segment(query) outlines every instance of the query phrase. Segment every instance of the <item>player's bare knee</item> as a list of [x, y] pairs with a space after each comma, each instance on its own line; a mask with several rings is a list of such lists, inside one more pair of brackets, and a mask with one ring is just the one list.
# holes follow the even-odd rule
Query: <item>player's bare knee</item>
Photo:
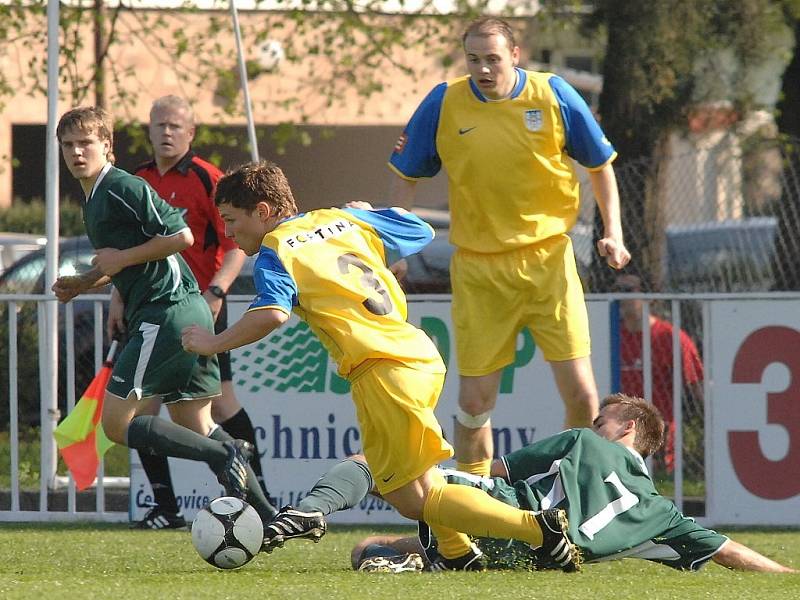
[[402, 487], [398, 490], [384, 494], [384, 498], [403, 516], [412, 520], [423, 520], [423, 510], [426, 498], [426, 492], [417, 482], [413, 482]]
[[211, 414], [214, 421], [218, 423], [223, 423], [241, 411], [242, 407], [232, 390], [227, 388], [223, 382], [222, 394], [214, 399], [211, 404]]
[[418, 503], [406, 501], [402, 501], [393, 504], [396, 510], [405, 518], [415, 521], [423, 520], [423, 503]]
[[126, 433], [129, 423], [130, 422], [120, 422], [120, 420], [116, 418], [111, 418], [104, 415], [102, 421], [103, 430], [107, 438], [114, 443], [125, 445], [126, 441]]
[[475, 377], [467, 376], [460, 376], [459, 385], [458, 405], [462, 410], [471, 415], [478, 415], [492, 410], [495, 406], [499, 389], [499, 371], [488, 375]]

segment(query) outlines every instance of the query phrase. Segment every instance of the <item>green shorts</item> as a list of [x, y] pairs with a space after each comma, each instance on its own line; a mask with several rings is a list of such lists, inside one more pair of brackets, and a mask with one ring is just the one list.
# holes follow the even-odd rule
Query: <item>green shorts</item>
[[198, 294], [191, 294], [179, 303], [169, 305], [161, 304], [148, 304], [138, 310], [128, 325], [128, 341], [117, 360], [107, 387], [109, 393], [125, 399], [133, 392], [139, 399], [160, 396], [164, 403], [219, 396], [221, 392], [219, 368], [216, 356], [206, 357], [184, 351], [181, 342], [181, 330], [189, 325], [198, 324], [213, 332], [214, 326], [212, 316], [205, 300]]

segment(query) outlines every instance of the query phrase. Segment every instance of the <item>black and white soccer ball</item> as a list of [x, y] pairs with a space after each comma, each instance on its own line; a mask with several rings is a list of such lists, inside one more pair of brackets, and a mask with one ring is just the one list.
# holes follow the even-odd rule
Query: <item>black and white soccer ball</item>
[[285, 57], [283, 46], [278, 40], [271, 39], [265, 41], [258, 47], [254, 58], [258, 65], [260, 71], [265, 72], [273, 72], [277, 70]]
[[221, 569], [237, 569], [252, 560], [259, 551], [263, 540], [263, 524], [256, 510], [244, 501], [233, 497], [221, 497], [212, 501], [209, 505], [198, 512], [192, 524], [191, 532], [193, 545], [201, 557], [210, 564]]

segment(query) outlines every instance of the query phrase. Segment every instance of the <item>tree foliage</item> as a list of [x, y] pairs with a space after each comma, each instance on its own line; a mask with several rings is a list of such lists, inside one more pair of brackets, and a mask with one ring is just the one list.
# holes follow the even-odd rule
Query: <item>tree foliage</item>
[[800, 114], [797, 109], [800, 104], [800, 2], [796, 2], [797, 10], [792, 12], [796, 42], [792, 59], [784, 75], [781, 97], [778, 106], [778, 127], [785, 139], [787, 149], [784, 168], [782, 196], [776, 211], [779, 219], [775, 272], [779, 274], [775, 286], [778, 290], [800, 290], [800, 261], [796, 260], [800, 252], [800, 180], [797, 175], [800, 171]]
[[[736, 114], [745, 115], [757, 104], [750, 81], [753, 73], [772, 51], [771, 36], [786, 24], [787, 14], [796, 0], [677, 0], [641, 3], [598, 0], [586, 24], [590, 28], [602, 27], [608, 34], [603, 72], [604, 84], [599, 107], [604, 128], [620, 154], [619, 166], [635, 161], [644, 166], [645, 175], [621, 188], [622, 202], [626, 208], [624, 224], [626, 240], [642, 271], [657, 273], [663, 232], [660, 216], [659, 173], [665, 154], [665, 143], [670, 132], [686, 127], [687, 116], [693, 106], [709, 102], [727, 102]], [[611, 275], [598, 260], [593, 270], [591, 286], [594, 292], [608, 289]]]
[[[248, 12], [239, 11], [244, 47], [252, 54], [267, 38], [280, 41], [299, 87], [296, 95], [268, 100], [255, 107], [262, 115], [279, 106], [291, 109], [296, 118], [280, 127], [273, 142], [282, 147], [291, 140], [304, 141], [295, 125], [306, 122], [320, 108], [352, 104], [354, 96], [362, 109], [373, 95], [383, 91], [387, 80], [399, 74], [413, 77], [418, 71], [414, 52], [437, 57], [443, 66], [451, 63], [455, 30], [482, 11], [488, 0], [458, 1], [453, 15], [434, 15], [432, 0], [426, 0], [416, 12], [387, 14], [379, 1], [328, 0], [324, 4], [303, 0], [299, 10], [296, 2], [256, 0], [257, 19], [244, 19]], [[108, 103], [119, 122], [132, 123], [136, 106], [152, 99], [131, 61], [124, 59], [126, 47], [150, 54], [182, 86], [184, 95], [193, 99], [210, 88], [215, 90], [217, 113], [205, 118], [223, 122], [243, 115], [228, 1], [216, 0], [215, 9], [202, 11], [202, 27], [197, 29], [199, 9], [187, 0], [181, 7], [167, 11], [133, 9], [130, 0], [122, 0], [97, 12], [92, 1], [62, 4], [60, 12], [60, 96], [73, 104]], [[0, 111], [6, 106], [10, 97], [46, 95], [46, 0], [8, 0], [0, 5], [0, 58], [17, 66], [16, 70], [0, 70]], [[88, 22], [101, 29], [100, 46], [96, 47]], [[261, 76], [256, 60], [247, 62], [250, 76]], [[135, 143], [145, 143], [143, 132], [131, 131]], [[31, 57], [27, 64], [18, 64], [23, 55]]]
[[[29, 202], [18, 202], [7, 208], [0, 208], [0, 231], [6, 231], [37, 234], [46, 234], [46, 207], [44, 201], [37, 199]], [[76, 236], [85, 234], [85, 227], [83, 222], [81, 205], [73, 202], [59, 202], [59, 227], [61, 236]]]

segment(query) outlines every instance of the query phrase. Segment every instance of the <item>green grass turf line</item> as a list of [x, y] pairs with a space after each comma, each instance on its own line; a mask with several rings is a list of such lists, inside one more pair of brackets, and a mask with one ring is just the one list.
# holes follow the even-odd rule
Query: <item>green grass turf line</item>
[[[363, 536], [388, 530], [412, 533], [411, 529], [334, 526], [319, 544], [303, 541], [290, 542], [270, 555], [263, 554], [237, 571], [218, 571], [201, 560], [194, 551], [187, 531], [130, 531], [124, 525], [48, 524], [26, 524], [0, 523], [0, 596], [3, 600], [57, 598], [130, 600], [173, 599], [224, 599], [229, 598], [321, 600], [334, 599], [432, 599], [467, 598], [497, 600], [504, 598], [585, 599], [718, 598], [727, 600], [800, 598], [800, 575], [777, 575], [731, 572], [711, 563], [698, 573], [676, 572], [669, 568], [634, 559], [589, 565], [579, 574], [513, 572], [370, 575], [350, 571], [350, 548]], [[731, 530], [732, 537], [781, 562], [800, 569], [800, 530]]]

